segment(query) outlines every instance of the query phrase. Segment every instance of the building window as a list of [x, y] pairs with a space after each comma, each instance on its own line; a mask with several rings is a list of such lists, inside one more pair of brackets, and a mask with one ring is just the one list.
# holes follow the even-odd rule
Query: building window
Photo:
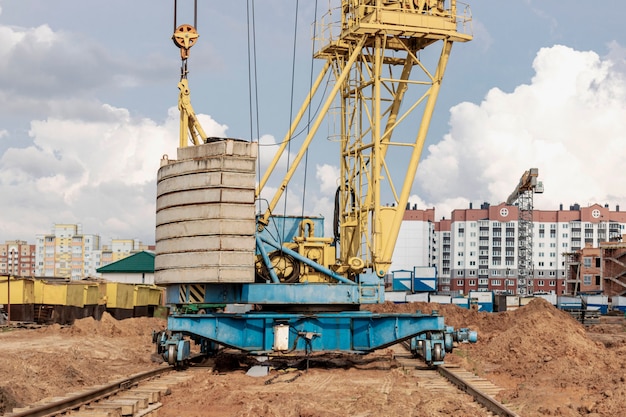
[[591, 267], [592, 261], [591, 257], [584, 257], [583, 259], [583, 263], [584, 267], [589, 268]]
[[553, 280], [551, 281], [549, 281], [549, 285], [550, 287], [554, 287], [556, 286], [556, 282]]
[[463, 271], [461, 270], [457, 270], [457, 276], [461, 276], [463, 275]]
[[592, 276], [587, 274], [586, 273], [583, 277], [583, 284], [588, 286], [591, 285], [592, 280]]
[[542, 280], [538, 280], [538, 286], [543, 287], [544, 285], [544, 281]]
[[474, 286], [476, 285], [476, 281], [474, 280], [469, 280], [469, 286]]
[[457, 280], [457, 286], [461, 286], [462, 288], [463, 284], [463, 281], [461, 280]]
[[491, 285], [494, 286], [500, 286], [501, 284], [501, 280], [497, 279], [493, 280], [492, 279]]
[[478, 279], [478, 285], [488, 285], [488, 279]]

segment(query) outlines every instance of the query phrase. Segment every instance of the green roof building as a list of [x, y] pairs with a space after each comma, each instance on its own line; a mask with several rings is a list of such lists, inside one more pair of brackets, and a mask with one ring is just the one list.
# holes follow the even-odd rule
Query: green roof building
[[154, 262], [155, 256], [154, 252], [142, 251], [112, 263], [106, 265], [97, 269], [97, 272], [101, 274], [103, 279], [113, 282], [129, 283], [134, 284], [154, 284]]

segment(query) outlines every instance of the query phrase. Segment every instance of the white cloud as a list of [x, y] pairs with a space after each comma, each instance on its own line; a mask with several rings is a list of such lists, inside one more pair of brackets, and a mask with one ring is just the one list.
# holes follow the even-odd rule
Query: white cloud
[[417, 180], [423, 192], [422, 198], [436, 206], [438, 215], [448, 215], [448, 211], [440, 210], [456, 197], [471, 201], [487, 201], [493, 203], [505, 201], [524, 171], [536, 166], [547, 191], [535, 199], [535, 207], [546, 209], [557, 209], [560, 202], [566, 205], [576, 202], [620, 203], [626, 200], [626, 178], [621, 173], [626, 145], [626, 79], [611, 59], [602, 59], [594, 52], [580, 52], [564, 46], [557, 45], [539, 50], [533, 64], [536, 73], [530, 84], [517, 87], [512, 93], [506, 93], [496, 88], [491, 90], [481, 104], [461, 103], [451, 109], [451, 129], [441, 142], [430, 146], [418, 171]]
[[339, 185], [340, 171], [338, 167], [327, 164], [323, 164], [321, 165], [316, 165], [316, 177], [319, 182], [319, 188], [322, 193], [330, 195], [334, 194], [336, 190]]
[[[32, 121], [30, 133], [35, 144], [25, 148], [12, 148], [6, 151], [0, 160], [0, 193], [5, 196], [0, 203], [3, 219], [0, 225], [0, 236], [33, 236], [39, 233], [47, 233], [53, 223], [75, 222], [84, 224], [84, 233], [107, 233], [108, 237], [141, 238], [148, 244], [154, 241], [156, 185], [156, 175], [161, 158], [165, 153], [175, 158], [178, 141], [178, 110], [171, 108], [166, 119], [161, 124], [149, 119], [132, 117], [128, 110], [102, 104], [101, 109], [103, 122], [53, 118]], [[225, 136], [226, 127], [215, 122], [209, 116], [199, 115], [208, 136]]]

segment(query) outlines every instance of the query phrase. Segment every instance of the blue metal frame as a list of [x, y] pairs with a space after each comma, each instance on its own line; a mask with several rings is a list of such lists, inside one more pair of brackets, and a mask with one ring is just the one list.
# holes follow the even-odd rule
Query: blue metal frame
[[426, 338], [446, 331], [443, 318], [435, 314], [428, 315], [420, 313], [406, 314], [377, 314], [366, 311], [306, 314], [298, 313], [276, 313], [260, 312], [241, 314], [218, 313], [187, 315], [173, 315], [168, 318], [168, 332], [193, 335], [198, 341], [206, 339], [218, 344], [256, 354], [281, 353], [275, 349], [276, 345], [275, 332], [276, 326], [289, 325], [288, 352], [305, 353], [313, 351], [334, 351], [368, 353], [420, 335]]
[[[203, 301], [197, 300], [195, 302], [222, 304], [242, 304], [299, 305], [346, 305], [375, 304], [384, 302], [384, 288], [382, 280], [374, 275], [368, 276], [362, 275], [358, 285], [333, 284], [321, 283], [301, 283], [289, 284], [285, 283], [217, 284], [193, 284], [194, 286], [201, 287], [204, 297]], [[166, 290], [166, 303], [174, 305], [193, 302], [187, 297], [181, 299], [181, 294], [186, 294], [190, 292], [185, 288], [192, 284], [173, 284], [168, 286]]]

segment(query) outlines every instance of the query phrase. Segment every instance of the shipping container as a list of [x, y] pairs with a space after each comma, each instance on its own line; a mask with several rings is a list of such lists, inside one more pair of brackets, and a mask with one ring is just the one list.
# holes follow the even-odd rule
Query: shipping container
[[406, 301], [409, 302], [428, 302], [429, 297], [429, 293], [425, 292], [420, 292], [412, 294], [407, 294], [406, 297]]
[[451, 304], [451, 297], [450, 295], [446, 295], [430, 294], [429, 297], [429, 302], [433, 303], [446, 304]]
[[412, 271], [404, 270], [398, 270], [392, 272], [392, 291], [411, 292], [413, 291], [412, 284], [413, 286], [413, 275]]
[[460, 307], [468, 309], [470, 308], [469, 299], [466, 297], [453, 297], [452, 300], [452, 304], [456, 305]]
[[598, 311], [604, 315], [608, 313], [608, 296], [600, 295], [582, 295], [583, 299], [586, 302], [587, 310]]
[[579, 297], [570, 296], [562, 295], [557, 296], [557, 307], [562, 310], [582, 310], [582, 299]]
[[487, 291], [470, 291], [469, 293], [470, 307], [479, 311], [484, 312], [493, 312], [493, 292]]
[[624, 312], [626, 312], [626, 297], [622, 296], [612, 296], [611, 299], [611, 305], [613, 310], [618, 310]]
[[511, 295], [500, 294], [494, 296], [494, 311], [498, 312], [509, 311], [517, 310], [520, 306], [520, 300], [519, 296]]
[[413, 271], [413, 281], [412, 292], [432, 292], [437, 291], [437, 271], [436, 267], [416, 266]]
[[389, 301], [395, 303], [405, 303], [406, 301], [406, 296], [407, 296], [406, 292], [397, 292], [393, 291], [395, 292], [385, 292], [384, 295], [384, 299], [385, 301]]

